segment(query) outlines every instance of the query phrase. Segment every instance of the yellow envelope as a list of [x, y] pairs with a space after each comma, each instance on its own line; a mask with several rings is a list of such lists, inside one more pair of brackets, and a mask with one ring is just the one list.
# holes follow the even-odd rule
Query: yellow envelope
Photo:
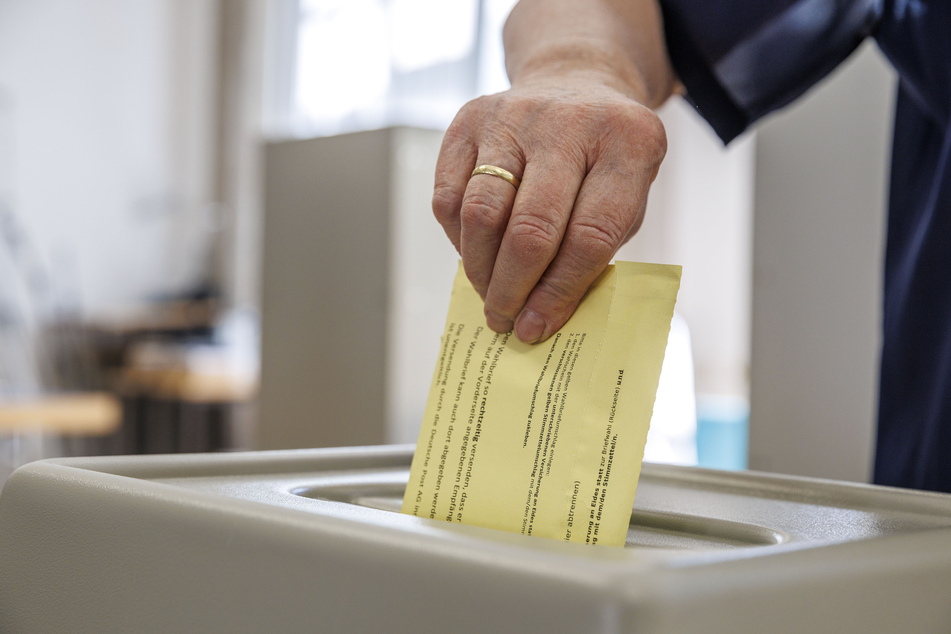
[[545, 343], [530, 345], [521, 343], [511, 334], [498, 334], [485, 327], [482, 301], [460, 269], [455, 280], [448, 317], [402, 508], [406, 514], [582, 543], [624, 546], [681, 272], [680, 266], [618, 262], [600, 276], [567, 324]]

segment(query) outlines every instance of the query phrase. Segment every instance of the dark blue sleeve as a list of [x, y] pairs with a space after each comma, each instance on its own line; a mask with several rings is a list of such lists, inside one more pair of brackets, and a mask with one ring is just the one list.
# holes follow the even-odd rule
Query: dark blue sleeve
[[725, 142], [729, 142], [762, 116], [789, 103], [821, 79], [856, 49], [860, 42], [875, 31], [882, 16], [884, 0], [660, 0], [664, 18], [665, 34], [670, 58], [691, 102]]
[[887, 3], [876, 38], [878, 45], [897, 71], [902, 91], [941, 128], [947, 127], [951, 105], [951, 3], [946, 0], [893, 0]]

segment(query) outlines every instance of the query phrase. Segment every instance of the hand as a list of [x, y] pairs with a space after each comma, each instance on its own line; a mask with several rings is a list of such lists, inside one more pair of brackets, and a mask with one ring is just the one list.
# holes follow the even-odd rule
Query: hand
[[[462, 258], [466, 274], [484, 300], [487, 325], [498, 333], [513, 330], [520, 340], [532, 343], [546, 340], [568, 320], [587, 290], [613, 257], [618, 248], [636, 232], [642, 222], [648, 191], [666, 151], [666, 132], [656, 115], [622, 88], [595, 73], [570, 73], [535, 77], [503, 93], [473, 100], [460, 111], [446, 134], [437, 165], [433, 204], [433, 212]], [[494, 175], [470, 175], [476, 166], [486, 164], [502, 167], [521, 180], [519, 188]]]

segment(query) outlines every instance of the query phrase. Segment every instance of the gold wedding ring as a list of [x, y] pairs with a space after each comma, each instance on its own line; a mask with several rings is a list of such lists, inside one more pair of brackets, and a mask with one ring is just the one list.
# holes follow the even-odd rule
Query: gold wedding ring
[[507, 170], [496, 166], [486, 164], [476, 167], [471, 174], [470, 178], [478, 174], [485, 174], [495, 176], [500, 178], [511, 184], [516, 190], [519, 188], [520, 180]]

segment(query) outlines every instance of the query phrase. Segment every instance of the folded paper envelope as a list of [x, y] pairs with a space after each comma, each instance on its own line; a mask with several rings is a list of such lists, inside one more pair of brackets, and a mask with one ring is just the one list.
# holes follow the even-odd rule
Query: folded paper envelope
[[482, 301], [460, 269], [454, 284], [450, 308], [402, 508], [407, 514], [581, 543], [624, 546], [681, 271], [679, 266], [618, 262], [601, 274], [566, 325], [547, 341], [534, 345], [522, 344], [511, 334], [498, 334], [485, 327]]

